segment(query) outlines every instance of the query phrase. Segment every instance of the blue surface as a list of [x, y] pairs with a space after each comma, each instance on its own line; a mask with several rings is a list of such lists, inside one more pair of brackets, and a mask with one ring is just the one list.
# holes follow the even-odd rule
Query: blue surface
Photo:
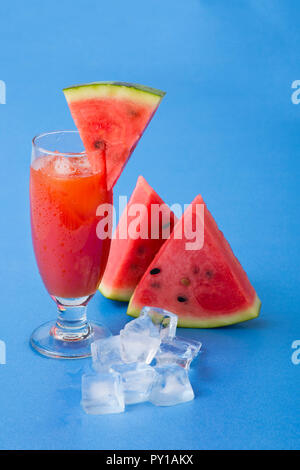
[[[261, 1], [182, 0], [122, 1], [10, 1], [0, 3], [0, 78], [7, 84], [7, 104], [0, 107], [1, 165], [1, 296], [0, 337], [7, 346], [7, 365], [0, 365], [0, 448], [19, 449], [194, 449], [299, 448], [299, 407], [300, 366], [293, 365], [291, 343], [300, 338], [299, 247], [300, 105], [291, 104], [292, 82], [300, 78], [299, 61], [299, 2]], [[80, 407], [79, 385], [81, 370], [87, 361], [55, 361], [38, 356], [29, 348], [28, 340], [33, 328], [56, 315], [55, 308], [39, 278], [31, 245], [28, 193], [28, 176], [32, 137], [42, 131], [74, 127], [61, 91], [65, 85], [104, 79], [131, 81], [161, 88], [168, 93], [117, 185], [116, 194], [130, 194], [138, 175], [142, 174], [168, 203], [189, 203], [200, 191], [258, 292], [263, 304], [260, 319], [219, 330], [182, 330], [179, 334], [202, 340], [205, 350], [193, 368], [192, 380], [196, 393], [195, 402], [164, 409], [145, 404], [129, 407], [125, 414], [95, 417], [85, 416]], [[104, 320], [115, 334], [127, 320], [125, 305], [111, 302], [97, 294], [88, 307], [90, 317]]]

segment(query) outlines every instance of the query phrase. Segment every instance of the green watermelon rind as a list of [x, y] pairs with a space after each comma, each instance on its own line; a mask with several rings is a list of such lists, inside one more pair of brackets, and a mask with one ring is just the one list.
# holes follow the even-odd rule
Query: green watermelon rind
[[[178, 318], [178, 326], [188, 328], [214, 328], [227, 326], [257, 318], [259, 316], [261, 305], [261, 301], [256, 294], [254, 301], [247, 309], [239, 311], [232, 313], [224, 314], [219, 314], [214, 317], [208, 318], [202, 318], [190, 317], [186, 316]], [[134, 317], [138, 317], [142, 307], [140, 308], [133, 306], [131, 300], [128, 306], [127, 314]]]
[[108, 288], [102, 281], [98, 289], [101, 293], [102, 295], [108, 299], [123, 302], [128, 302], [128, 298], [129, 300], [132, 295], [133, 291], [132, 289], [119, 289], [121, 288], [115, 289]]
[[165, 95], [165, 92], [157, 89], [137, 84], [122, 82], [105, 81], [103, 82], [95, 82], [68, 87], [63, 89], [63, 91], [68, 102], [80, 101], [87, 99], [113, 98], [122, 99], [126, 99], [143, 103], [155, 106], [159, 104], [161, 100]]

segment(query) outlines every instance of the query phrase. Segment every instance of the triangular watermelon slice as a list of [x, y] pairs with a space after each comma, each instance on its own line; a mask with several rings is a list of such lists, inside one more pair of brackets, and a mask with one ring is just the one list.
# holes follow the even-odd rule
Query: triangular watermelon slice
[[[106, 269], [99, 288], [100, 292], [106, 297], [114, 300], [129, 301], [132, 294], [139, 281], [159, 249], [170, 235], [177, 220], [174, 214], [142, 176], [139, 176], [136, 186], [126, 207], [121, 217], [112, 240], [109, 257]], [[147, 230], [143, 230], [139, 226], [137, 231], [142, 232], [140, 237], [136, 239], [130, 237], [133, 235], [130, 229], [132, 222], [144, 227]], [[151, 217], [151, 207], [154, 211], [154, 205], [161, 208], [160, 215]], [[143, 213], [139, 213], [139, 207], [141, 203], [145, 209]], [[138, 211], [135, 213], [135, 207]]]
[[[137, 316], [144, 305], [160, 307], [173, 312], [179, 316], [179, 326], [206, 328], [224, 326], [258, 317], [261, 303], [245, 272], [232, 251], [228, 243], [219, 229], [199, 194], [186, 210], [181, 220], [177, 223], [171, 236], [162, 247], [148, 268], [134, 292], [128, 307], [128, 315]], [[202, 248], [194, 250], [187, 250], [187, 244], [192, 241], [182, 236], [182, 227], [187, 226], [195, 227], [198, 222], [198, 235], [203, 228], [204, 240]], [[199, 216], [196, 209], [198, 204], [202, 205], [204, 218]]]
[[130, 156], [159, 105], [165, 93], [149, 87], [121, 82], [96, 82], [92, 83], [70, 87], [63, 90], [76, 126], [79, 132], [91, 163], [94, 167], [97, 161], [97, 157], [106, 145], [107, 172], [107, 178], [108, 190], [114, 186]]

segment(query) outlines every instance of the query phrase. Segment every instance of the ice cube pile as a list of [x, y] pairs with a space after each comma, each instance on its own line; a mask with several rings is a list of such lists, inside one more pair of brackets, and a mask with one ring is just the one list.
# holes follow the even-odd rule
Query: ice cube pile
[[119, 335], [113, 336], [95, 341], [92, 345], [93, 372], [82, 376], [82, 406], [86, 413], [93, 414], [119, 413], [125, 411], [125, 405], [134, 404], [148, 401], [157, 406], [170, 406], [194, 400], [194, 393], [189, 380], [189, 368], [192, 361], [199, 353], [201, 346], [200, 342], [183, 338], [176, 336], [177, 320], [177, 315], [159, 308], [149, 307], [144, 307], [139, 317], [127, 323]]

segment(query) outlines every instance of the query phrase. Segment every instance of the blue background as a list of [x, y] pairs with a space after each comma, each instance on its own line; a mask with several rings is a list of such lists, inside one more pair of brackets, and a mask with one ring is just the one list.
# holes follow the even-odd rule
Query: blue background
[[[0, 337], [7, 345], [7, 365], [0, 365], [0, 448], [19, 449], [266, 449], [299, 449], [299, 407], [300, 367], [292, 364], [292, 341], [300, 339], [299, 246], [300, 107], [291, 103], [292, 81], [300, 79], [299, 56], [299, 22], [300, 6], [298, 1], [223, 0], [79, 1], [10, 1], [0, 2], [0, 78], [7, 84], [7, 105], [0, 105], [1, 191], [1, 294]], [[118, 183], [115, 194], [130, 194], [139, 174], [143, 175], [167, 203], [188, 203], [200, 192], [248, 274], [262, 301], [261, 317], [250, 322], [218, 330], [181, 330], [180, 334], [203, 341], [205, 350], [193, 368], [191, 378], [196, 394], [195, 402], [169, 408], [157, 408], [147, 404], [129, 407], [126, 414], [94, 417], [85, 415], [80, 407], [80, 375], [86, 361], [57, 361], [41, 357], [30, 349], [28, 342], [32, 330], [41, 323], [56, 316], [55, 308], [39, 277], [31, 245], [29, 217], [28, 185], [31, 139], [38, 132], [74, 127], [61, 90], [64, 86], [96, 80], [120, 80], [141, 83], [166, 90], [167, 94]], [[126, 305], [112, 302], [97, 294], [89, 305], [89, 317], [103, 319], [115, 334], [126, 322]]]

